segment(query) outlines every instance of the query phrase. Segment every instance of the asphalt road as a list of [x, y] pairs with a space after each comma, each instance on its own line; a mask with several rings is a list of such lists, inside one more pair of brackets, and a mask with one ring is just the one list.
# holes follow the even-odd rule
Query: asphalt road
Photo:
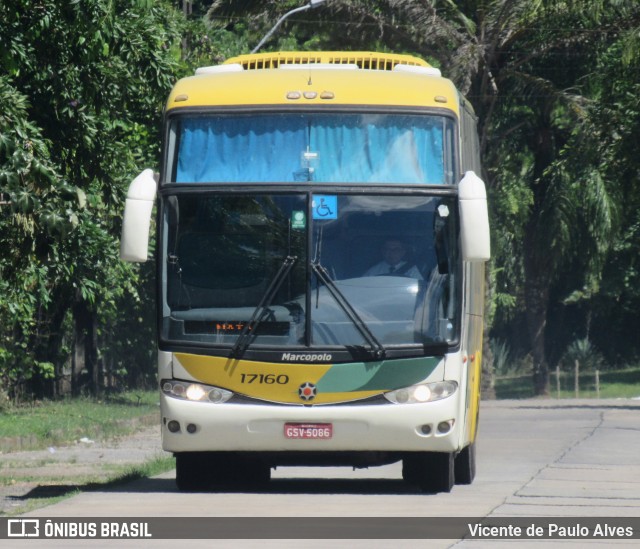
[[[424, 495], [403, 484], [400, 464], [355, 471], [345, 468], [277, 468], [267, 489], [218, 493], [178, 493], [174, 484], [174, 472], [103, 491], [87, 492], [31, 513], [31, 517], [276, 517], [290, 517], [293, 528], [297, 517], [451, 517], [640, 517], [640, 400], [562, 401], [483, 401], [481, 409], [478, 445], [478, 474], [471, 486], [456, 486], [450, 494]], [[526, 547], [640, 547], [640, 539], [590, 541], [578, 539], [533, 541], [417, 540], [266, 540], [189, 540], [189, 546], [202, 547], [350, 547], [493, 547], [511, 544]], [[118, 540], [82, 541], [28, 540], [28, 547], [175, 547], [176, 540]], [[14, 546], [21, 547], [26, 545], [10, 539]], [[244, 525], [250, 530], [251, 520]]]

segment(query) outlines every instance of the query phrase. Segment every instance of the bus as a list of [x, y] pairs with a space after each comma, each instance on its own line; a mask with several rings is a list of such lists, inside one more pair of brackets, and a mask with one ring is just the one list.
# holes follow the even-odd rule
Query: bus
[[184, 491], [209, 490], [231, 483], [263, 483], [277, 466], [347, 466], [361, 468], [401, 462], [403, 480], [426, 493], [449, 492], [455, 484], [470, 484], [475, 476], [483, 325], [484, 268], [490, 252], [486, 191], [481, 177], [476, 119], [469, 103], [440, 71], [415, 56], [371, 52], [278, 52], [240, 55], [217, 66], [204, 67], [176, 83], [165, 106], [162, 166], [158, 175], [146, 169], [132, 183], [127, 194], [120, 253], [123, 260], [145, 262], [152, 225], [157, 238], [158, 372], [163, 450], [175, 454], [177, 487]]

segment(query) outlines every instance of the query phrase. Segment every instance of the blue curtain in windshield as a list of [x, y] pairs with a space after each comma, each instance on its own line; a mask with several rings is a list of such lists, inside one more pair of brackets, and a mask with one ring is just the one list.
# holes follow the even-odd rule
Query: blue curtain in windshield
[[442, 120], [433, 121], [424, 117], [395, 115], [391, 116], [368, 115], [364, 116], [327, 116], [322, 118], [321, 122], [313, 125], [311, 131], [311, 150], [318, 152], [317, 166], [314, 172], [314, 180], [321, 182], [350, 182], [425, 184], [444, 184], [444, 169], [442, 127]]
[[300, 155], [307, 142], [307, 121], [299, 117], [278, 117], [277, 122], [271, 117], [214, 117], [183, 120], [180, 138], [180, 150], [177, 163], [176, 182], [264, 182], [291, 181], [293, 173], [300, 168]]
[[367, 182], [372, 183], [445, 184], [445, 171], [443, 147], [443, 118], [402, 115], [270, 115], [250, 117], [205, 117], [183, 120], [179, 138], [179, 150], [176, 169], [176, 183], [221, 182], [298, 182], [305, 181], [343, 183]]

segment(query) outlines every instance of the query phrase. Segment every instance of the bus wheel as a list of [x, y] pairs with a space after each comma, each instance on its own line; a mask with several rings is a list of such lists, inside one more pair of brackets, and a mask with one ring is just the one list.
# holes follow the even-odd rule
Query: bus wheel
[[472, 483], [476, 474], [476, 447], [474, 442], [465, 447], [455, 458], [455, 483], [459, 485], [468, 485]]
[[453, 487], [455, 482], [454, 471], [454, 453], [426, 452], [417, 452], [406, 455], [403, 460], [403, 470], [402, 468], [403, 479], [410, 484], [418, 486], [423, 492], [427, 493], [450, 492]]
[[209, 479], [206, 456], [206, 453], [191, 452], [175, 453], [176, 461], [176, 483], [178, 490], [192, 492], [206, 490], [209, 486]]
[[243, 453], [229, 452], [185, 452], [176, 454], [176, 483], [179, 491], [214, 491], [241, 486], [259, 486], [267, 484], [270, 479], [270, 468], [268, 464]]
[[224, 489], [231, 489], [262, 486], [268, 483], [270, 479], [270, 468], [268, 464], [259, 459], [259, 457], [250, 453], [240, 452], [212, 452], [211, 466], [209, 480], [213, 490]]

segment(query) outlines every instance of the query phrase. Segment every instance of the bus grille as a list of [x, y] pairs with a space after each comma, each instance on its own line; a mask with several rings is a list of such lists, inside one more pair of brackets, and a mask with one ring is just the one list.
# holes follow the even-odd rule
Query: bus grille
[[238, 63], [246, 70], [275, 69], [282, 65], [308, 65], [313, 64], [356, 65], [359, 69], [391, 71], [397, 64], [430, 67], [426, 62], [413, 56], [392, 54], [361, 52], [278, 52], [274, 53], [268, 53], [241, 55], [227, 60], [225, 64]]

